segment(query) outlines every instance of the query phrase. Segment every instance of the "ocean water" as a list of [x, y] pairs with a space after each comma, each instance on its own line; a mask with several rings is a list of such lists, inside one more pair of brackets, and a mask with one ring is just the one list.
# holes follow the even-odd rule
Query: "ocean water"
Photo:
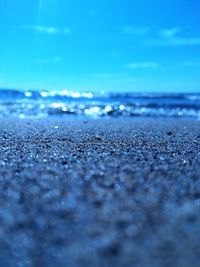
[[60, 91], [31, 91], [9, 90], [0, 89], [0, 117], [35, 118], [53, 116], [87, 116], [96, 118], [97, 117], [139, 116], [150, 117], [187, 117], [200, 119], [200, 94], [152, 94], [148, 93], [144, 94], [134, 93], [115, 93], [109, 94], [103, 93], [95, 94], [86, 92], [82, 93], [74, 92], [66, 90]]

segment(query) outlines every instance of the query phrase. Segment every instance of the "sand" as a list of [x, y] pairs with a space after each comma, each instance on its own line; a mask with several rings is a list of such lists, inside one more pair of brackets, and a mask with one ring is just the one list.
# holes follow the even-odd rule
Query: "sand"
[[115, 267], [200, 267], [200, 121], [185, 119], [153, 119], [149, 118], [111, 119], [103, 119], [52, 118], [48, 119], [0, 119], [0, 267], [22, 267], [26, 266], [43, 267]]

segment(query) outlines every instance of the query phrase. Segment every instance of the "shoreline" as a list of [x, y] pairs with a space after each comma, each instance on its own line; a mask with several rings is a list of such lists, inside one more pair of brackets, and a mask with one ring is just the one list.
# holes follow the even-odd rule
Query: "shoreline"
[[11, 266], [35, 266], [64, 267], [123, 266], [153, 267], [174, 266], [178, 267], [199, 266], [200, 244], [200, 179], [199, 175], [200, 165], [200, 121], [191, 119], [115, 118], [102, 119], [54, 118], [43, 119], [0, 119], [0, 184], [2, 189], [0, 195], [0, 261], [4, 267]]

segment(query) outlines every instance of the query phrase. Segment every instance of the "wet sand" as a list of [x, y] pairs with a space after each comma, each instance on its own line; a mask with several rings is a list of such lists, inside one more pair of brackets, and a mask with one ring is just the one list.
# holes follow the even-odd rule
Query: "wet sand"
[[16, 267], [20, 266], [49, 267], [103, 267], [133, 267], [199, 267], [200, 257], [200, 121], [185, 119], [144, 119], [140, 118], [124, 119], [63, 119], [36, 119], [28, 120], [0, 119], [0, 267]]

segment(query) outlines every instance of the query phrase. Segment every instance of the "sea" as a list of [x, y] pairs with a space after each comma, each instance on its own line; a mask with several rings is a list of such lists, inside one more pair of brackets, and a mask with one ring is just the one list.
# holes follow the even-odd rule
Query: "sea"
[[96, 118], [101, 117], [164, 117], [189, 118], [200, 119], [200, 93], [148, 93], [103, 93], [81, 92], [75, 92], [67, 90], [57, 91], [52, 91], [42, 90], [38, 91], [34, 90], [20, 90], [0, 89], [0, 117], [3, 118], [13, 117], [18, 118], [37, 118], [59, 116], [80, 116]]

